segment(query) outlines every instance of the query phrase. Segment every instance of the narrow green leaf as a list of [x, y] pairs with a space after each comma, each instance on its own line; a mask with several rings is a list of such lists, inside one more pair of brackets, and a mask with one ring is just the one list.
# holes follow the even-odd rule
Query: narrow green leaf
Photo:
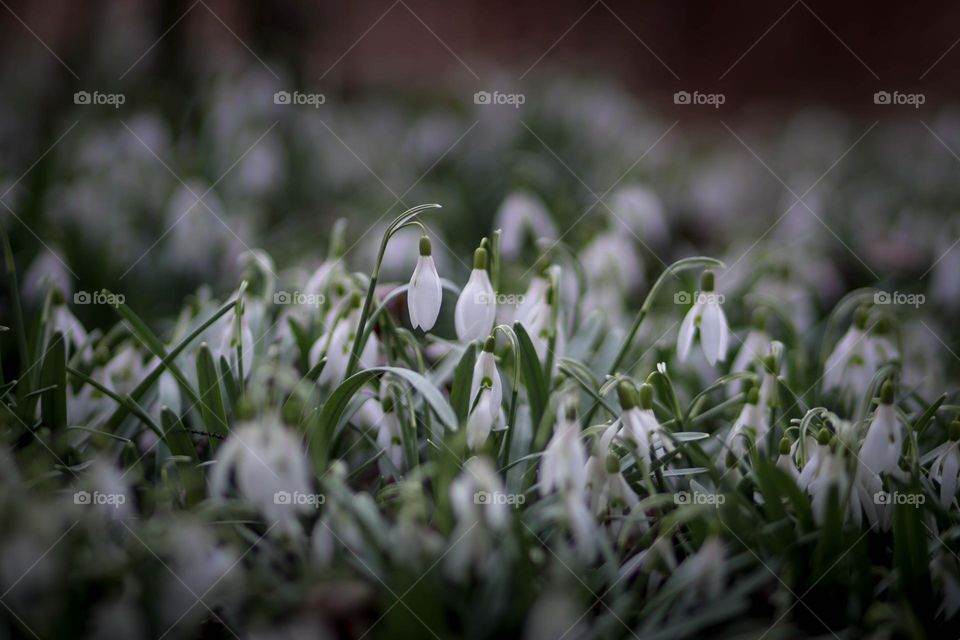
[[55, 431], [64, 430], [67, 424], [66, 373], [66, 349], [62, 334], [58, 332], [53, 337], [52, 345], [47, 351], [42, 364], [41, 379], [41, 386], [53, 388], [41, 396], [41, 418], [43, 423]]
[[476, 341], [471, 341], [464, 351], [462, 356], [454, 372], [453, 380], [450, 397], [450, 403], [457, 417], [459, 424], [464, 424], [468, 416], [470, 399], [469, 394], [472, 383], [473, 368], [475, 364], [477, 345]]
[[[220, 388], [219, 375], [209, 348], [206, 343], [202, 343], [197, 353], [196, 362], [201, 417], [208, 432], [226, 436], [228, 431], [225, 409]], [[215, 439], [211, 438], [211, 444]]]
[[520, 356], [521, 367], [530, 405], [532, 424], [540, 424], [548, 401], [548, 390], [547, 381], [535, 349], [528, 334], [522, 325], [514, 322], [513, 328], [518, 340]]

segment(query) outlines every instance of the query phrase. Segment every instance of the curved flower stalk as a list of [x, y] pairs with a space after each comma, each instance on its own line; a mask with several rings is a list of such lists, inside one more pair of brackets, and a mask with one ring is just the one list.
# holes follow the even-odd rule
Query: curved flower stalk
[[487, 270], [488, 264], [488, 257], [487, 250], [481, 246], [476, 249], [474, 256], [474, 267], [467, 283], [462, 290], [455, 307], [455, 326], [458, 339], [465, 341], [482, 339], [492, 331], [496, 317], [496, 296]]
[[481, 352], [474, 366], [470, 392], [470, 410], [467, 426], [467, 444], [470, 449], [476, 451], [484, 445], [491, 430], [501, 430], [506, 428], [502, 404], [502, 383], [496, 364], [496, 358], [494, 354], [495, 338], [491, 335], [486, 338]]
[[457, 522], [450, 538], [452, 545], [447, 552], [445, 569], [450, 577], [457, 580], [465, 580], [472, 570], [484, 575], [495, 563], [492, 545], [492, 534], [503, 530], [507, 527], [510, 517], [510, 508], [504, 486], [492, 463], [485, 458], [472, 457], [463, 466], [463, 470], [450, 485], [450, 501]]
[[678, 359], [685, 362], [689, 354], [696, 334], [698, 333], [702, 350], [707, 361], [711, 366], [726, 359], [729, 336], [729, 328], [720, 303], [723, 298], [714, 293], [714, 273], [710, 270], [705, 270], [701, 277], [701, 291], [697, 293], [697, 297], [682, 323], [678, 334], [677, 345]]
[[234, 430], [221, 447], [211, 475], [210, 490], [212, 496], [219, 498], [229, 495], [234, 488], [240, 498], [248, 502], [257, 509], [271, 522], [280, 522], [280, 530], [290, 533], [300, 533], [298, 514], [311, 510], [311, 502], [299, 496], [313, 496], [310, 468], [298, 435], [282, 425], [277, 415], [268, 415], [256, 423], [247, 423]]
[[939, 497], [942, 508], [947, 509], [951, 508], [957, 496], [958, 488], [960, 488], [960, 420], [954, 419], [947, 430], [949, 439], [943, 450], [934, 461], [930, 470], [930, 477], [938, 483], [940, 488]]
[[430, 238], [424, 235], [420, 239], [418, 260], [411, 278], [407, 295], [408, 308], [411, 324], [414, 329], [420, 329], [425, 332], [433, 328], [435, 324], [440, 311], [442, 299], [442, 285], [433, 259]]
[[659, 423], [653, 411], [654, 390], [651, 384], [644, 383], [637, 389], [629, 382], [625, 380], [619, 383], [617, 389], [619, 399], [623, 412], [621, 416], [622, 426], [618, 435], [638, 455], [638, 462], [645, 471], [649, 471], [654, 458], [660, 459], [673, 450], [673, 445], [669, 438], [664, 435], [664, 429]]

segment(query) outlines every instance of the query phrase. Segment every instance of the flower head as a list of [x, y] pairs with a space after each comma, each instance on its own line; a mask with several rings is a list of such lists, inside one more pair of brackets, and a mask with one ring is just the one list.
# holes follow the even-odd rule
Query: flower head
[[726, 358], [729, 336], [729, 328], [724, 314], [719, 302], [720, 298], [714, 294], [714, 276], [712, 271], [708, 270], [703, 273], [701, 280], [701, 291], [682, 322], [678, 335], [677, 348], [679, 361], [686, 361], [698, 328], [701, 346], [708, 363], [712, 365]]
[[474, 266], [467, 284], [460, 293], [455, 309], [455, 326], [457, 335], [460, 340], [480, 340], [490, 333], [493, 328], [496, 316], [496, 297], [487, 270], [488, 257], [486, 248], [480, 247], [474, 253]]
[[435, 325], [441, 307], [442, 295], [442, 288], [437, 270], [432, 255], [431, 242], [425, 234], [420, 238], [419, 257], [411, 278], [407, 295], [408, 309], [412, 328], [428, 331]]

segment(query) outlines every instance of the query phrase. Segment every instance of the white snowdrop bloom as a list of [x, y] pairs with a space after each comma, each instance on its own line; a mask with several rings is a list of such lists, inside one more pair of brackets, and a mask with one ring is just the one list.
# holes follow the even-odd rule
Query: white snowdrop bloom
[[627, 185], [617, 189], [608, 199], [609, 207], [616, 219], [614, 226], [625, 225], [631, 233], [643, 239], [645, 243], [662, 244], [668, 239], [668, 229], [663, 204], [658, 196], [650, 190], [638, 185]]
[[767, 356], [770, 350], [772, 341], [766, 330], [767, 313], [765, 309], [760, 308], [754, 311], [752, 325], [731, 365], [731, 372], [747, 371], [751, 364], [761, 361]]
[[220, 545], [208, 527], [192, 520], [183, 519], [169, 527], [169, 533], [164, 542], [166, 547], [163, 551], [171, 570], [160, 582], [157, 603], [164, 628], [176, 626], [183, 631], [201, 623], [207, 611], [203, 608], [194, 606], [197, 601], [197, 594], [204, 594], [204, 602], [215, 607], [228, 605], [236, 594], [236, 589], [243, 581], [243, 569], [235, 553], [228, 547]]
[[[361, 311], [359, 294], [350, 299], [350, 311], [337, 321], [332, 331], [319, 337], [311, 348], [309, 359], [311, 366], [315, 366], [322, 356], [326, 355], [327, 361], [318, 379], [319, 384], [339, 385], [344, 379], [355, 339]], [[377, 336], [371, 332], [361, 351], [359, 362], [359, 369], [369, 368], [376, 365], [379, 350]]]
[[105, 364], [103, 368], [96, 371], [92, 377], [118, 395], [123, 396], [132, 392], [145, 376], [147, 372], [141, 353], [128, 344], [117, 351], [115, 355]]
[[940, 504], [945, 509], [950, 509], [957, 495], [958, 488], [960, 488], [960, 421], [954, 420], [949, 427], [949, 439], [943, 450], [934, 461], [930, 470], [930, 477], [940, 485]]
[[793, 456], [796, 444], [791, 445], [789, 438], [785, 437], [781, 439], [779, 446], [779, 454], [775, 464], [777, 467], [783, 471], [795, 481], [798, 479], [799, 475]]
[[539, 471], [540, 477], [540, 493], [547, 496], [551, 491], [583, 493], [586, 483], [586, 450], [580, 438], [580, 426], [576, 416], [576, 412], [572, 405], [568, 405], [558, 417], [558, 423], [542, 457]]
[[686, 600], [686, 604], [714, 600], [720, 596], [727, 581], [726, 550], [722, 542], [717, 537], [709, 537], [701, 546], [697, 552], [683, 560], [673, 573], [671, 580], [677, 580], [679, 584], [690, 584], [690, 588], [684, 591], [682, 597]]
[[624, 290], [628, 291], [633, 290], [643, 284], [644, 278], [643, 266], [637, 255], [636, 250], [629, 236], [620, 230], [609, 230], [601, 233], [594, 238], [581, 253], [580, 259], [589, 280], [588, 296], [595, 287], [605, 284], [620, 290], [621, 298]]
[[481, 247], [474, 252], [474, 266], [467, 284], [462, 290], [455, 307], [455, 327], [458, 338], [463, 341], [476, 340], [481, 340], [492, 331], [496, 316], [496, 296], [487, 271], [487, 250]]
[[543, 202], [537, 196], [525, 191], [514, 191], [507, 195], [496, 214], [494, 226], [502, 230], [500, 245], [500, 254], [509, 260], [518, 257], [528, 236], [534, 241], [543, 238], [555, 239], [558, 235], [557, 228]]
[[440, 311], [442, 299], [442, 285], [432, 255], [432, 250], [429, 238], [425, 235], [420, 238], [419, 257], [410, 281], [407, 296], [408, 308], [411, 324], [414, 329], [418, 328], [426, 332], [433, 328], [435, 324]]
[[453, 544], [447, 552], [445, 569], [452, 578], [463, 580], [472, 568], [481, 573], [486, 571], [495, 557], [491, 533], [504, 530], [508, 524], [511, 506], [507, 504], [504, 486], [492, 463], [485, 458], [471, 457], [463, 466], [463, 470], [450, 485], [450, 501], [457, 522], [450, 538]]
[[387, 391], [381, 402], [383, 415], [377, 426], [377, 444], [384, 452], [377, 461], [381, 473], [386, 479], [394, 478], [397, 473], [404, 471], [404, 454], [401, 437], [401, 426], [399, 417], [396, 410], [394, 398]]
[[[179, 415], [181, 408], [181, 396], [179, 383], [169, 369], [164, 369], [158, 380], [157, 403], [157, 408], [168, 407], [174, 414]], [[155, 359], [147, 369], [152, 369], [155, 363], [159, 363], [159, 359]]]
[[494, 354], [495, 340], [492, 336], [487, 336], [482, 350], [475, 363], [470, 392], [470, 411], [467, 424], [467, 444], [474, 451], [483, 446], [490, 432], [502, 418], [502, 383], [496, 364], [496, 358]]
[[600, 515], [610, 514], [618, 516], [635, 509], [639, 502], [639, 498], [626, 481], [621, 472], [620, 459], [610, 446], [612, 440], [604, 438], [596, 454], [589, 459], [586, 468], [586, 473], [591, 491], [592, 498], [591, 503], [595, 514]]
[[512, 319], [513, 321], [521, 323], [529, 333], [540, 315], [547, 306], [547, 291], [550, 285], [545, 271], [536, 275], [530, 282], [521, 302], [517, 307]]
[[758, 388], [753, 388], [748, 392], [746, 400], [737, 419], [736, 419], [725, 440], [726, 460], [726, 468], [732, 468], [755, 446], [760, 453], [766, 451], [766, 437], [770, 428], [767, 409], [760, 402], [760, 396]]
[[848, 470], [847, 460], [837, 452], [830, 449], [828, 445], [807, 488], [811, 498], [811, 506], [815, 521], [819, 526], [825, 522], [831, 493], [834, 491], [840, 507], [848, 500], [845, 518], [859, 526], [862, 522], [862, 512], [864, 507], [872, 509], [874, 497], [870, 496], [868, 503], [862, 500], [865, 494], [856, 481], [856, 475]]
[[807, 459], [802, 461], [802, 467], [798, 479], [798, 486], [806, 491], [813, 479], [819, 472], [822, 464], [829, 452], [829, 443], [832, 433], [826, 428], [822, 428], [815, 437], [807, 435], [805, 445], [807, 452]]
[[64, 298], [70, 299], [74, 293], [72, 277], [66, 266], [66, 262], [59, 253], [50, 248], [39, 253], [24, 273], [22, 295], [24, 300], [33, 305], [39, 306], [43, 301], [48, 290], [56, 290], [59, 295], [55, 294], [62, 302]]
[[868, 318], [868, 310], [862, 306], [855, 311], [853, 323], [836, 345], [824, 364], [823, 384], [825, 391], [839, 390], [848, 397], [860, 397], [865, 393], [877, 367], [876, 354], [866, 330]]
[[893, 404], [894, 396], [894, 388], [891, 380], [886, 380], [881, 387], [880, 402], [869, 425], [858, 456], [860, 463], [865, 467], [865, 471], [874, 475], [885, 474], [898, 474], [900, 460], [904, 439], [904, 428]]
[[708, 270], [703, 273], [701, 280], [701, 291], [697, 293], [697, 298], [682, 322], [678, 335], [677, 347], [679, 361], [685, 361], [689, 355], [695, 335], [698, 329], [701, 346], [707, 361], [711, 366], [726, 359], [729, 336], [729, 330], [726, 319], [720, 304], [721, 299], [714, 291], [714, 273]]
[[674, 449], [668, 436], [664, 435], [663, 428], [657, 420], [653, 411], [654, 388], [646, 382], [640, 386], [639, 390], [635, 389], [631, 383], [624, 381], [617, 386], [618, 394], [623, 413], [621, 417], [622, 427], [619, 434], [620, 438], [628, 443], [629, 448], [635, 448], [643, 469], [649, 469], [655, 455], [658, 460]]
[[89, 360], [93, 350], [87, 345], [88, 335], [82, 324], [69, 309], [64, 302], [61, 294], [57, 291], [54, 295], [51, 307], [51, 335], [56, 332], [62, 333], [68, 357], [72, 357], [77, 351], [83, 349], [83, 359]]
[[299, 532], [298, 513], [307, 512], [318, 504], [312, 489], [310, 466], [298, 435], [283, 425], [276, 415], [262, 417], [259, 422], [242, 424], [233, 431], [220, 448], [211, 475], [210, 494], [218, 499], [231, 493], [231, 483], [235, 483], [235, 488], [238, 495], [260, 511], [271, 522], [280, 522], [280, 529], [287, 532]]

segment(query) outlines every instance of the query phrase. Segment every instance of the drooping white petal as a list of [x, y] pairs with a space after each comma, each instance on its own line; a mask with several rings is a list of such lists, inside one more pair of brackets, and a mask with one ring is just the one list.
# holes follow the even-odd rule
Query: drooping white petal
[[442, 299], [442, 285], [432, 256], [421, 255], [418, 260], [411, 279], [407, 296], [409, 312], [412, 326], [427, 331], [433, 328], [440, 311]]
[[705, 357], [710, 365], [725, 360], [728, 340], [728, 329], [725, 317], [721, 308], [716, 302], [709, 302], [704, 305], [700, 328], [700, 338]]
[[682, 322], [678, 335], [677, 346], [678, 358], [681, 362], [686, 360], [689, 354], [693, 341], [696, 328], [696, 320], [700, 312], [700, 307], [699, 303], [695, 303], [687, 313]]
[[496, 303], [495, 294], [487, 272], [483, 269], [474, 269], [456, 304], [455, 313], [455, 324], [457, 335], [460, 340], [481, 340], [490, 333], [494, 325], [496, 314]]
[[477, 450], [483, 446], [487, 439], [499, 414], [499, 409], [492, 402], [492, 392], [484, 387], [480, 392], [480, 398], [468, 418], [467, 425], [467, 445], [472, 450]]

